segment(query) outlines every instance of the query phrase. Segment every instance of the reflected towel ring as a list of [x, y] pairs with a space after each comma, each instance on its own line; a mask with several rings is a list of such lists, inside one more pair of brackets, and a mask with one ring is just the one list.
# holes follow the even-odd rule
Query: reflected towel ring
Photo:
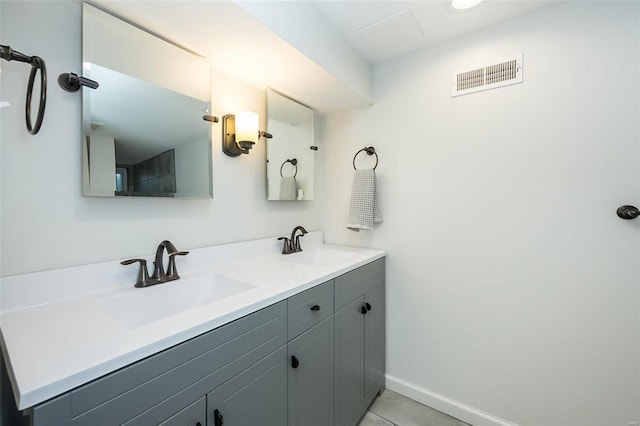
[[354, 170], [357, 170], [355, 163], [356, 158], [358, 154], [364, 151], [365, 152], [370, 156], [375, 154], [376, 160], [375, 164], [373, 168], [374, 170], [377, 168], [378, 162], [378, 156], [373, 146], [369, 146], [359, 150], [354, 156], [353, 161], [353, 166]]
[[293, 176], [295, 178], [297, 175], [298, 168], [297, 167], [297, 159], [293, 158], [294, 159], [288, 159], [283, 162], [280, 168], [280, 173], [281, 177], [285, 177], [283, 175], [283, 168], [286, 163], [291, 163], [295, 168], [295, 172]]

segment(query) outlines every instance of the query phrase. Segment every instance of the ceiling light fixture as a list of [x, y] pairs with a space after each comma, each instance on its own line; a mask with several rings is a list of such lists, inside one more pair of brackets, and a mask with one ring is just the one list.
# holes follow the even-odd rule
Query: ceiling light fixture
[[456, 9], [467, 9], [475, 6], [479, 4], [482, 0], [452, 0], [452, 6]]

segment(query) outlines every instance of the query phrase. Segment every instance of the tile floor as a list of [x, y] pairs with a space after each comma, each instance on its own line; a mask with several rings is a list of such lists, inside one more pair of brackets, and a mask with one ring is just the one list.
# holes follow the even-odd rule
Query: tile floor
[[471, 426], [466, 423], [391, 391], [385, 390], [379, 397], [375, 399], [369, 410], [363, 417], [358, 426]]

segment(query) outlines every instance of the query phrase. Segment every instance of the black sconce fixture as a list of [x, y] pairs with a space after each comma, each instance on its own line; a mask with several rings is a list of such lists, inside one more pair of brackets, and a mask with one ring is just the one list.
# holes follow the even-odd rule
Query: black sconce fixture
[[258, 129], [259, 123], [259, 118], [257, 113], [249, 111], [240, 112], [235, 115], [231, 114], [223, 116], [222, 120], [223, 128], [223, 139], [222, 148], [223, 152], [229, 156], [235, 157], [244, 154], [248, 154], [250, 150], [260, 137], [271, 138], [273, 135]]

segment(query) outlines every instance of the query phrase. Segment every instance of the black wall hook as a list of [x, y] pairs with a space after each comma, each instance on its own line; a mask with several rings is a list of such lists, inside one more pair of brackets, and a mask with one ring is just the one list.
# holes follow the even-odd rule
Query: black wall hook
[[58, 76], [58, 83], [63, 90], [70, 92], [75, 92], [79, 90], [81, 86], [85, 86], [92, 89], [96, 89], [99, 87], [99, 83], [93, 80], [87, 78], [81, 77], [74, 73], [63, 73]]
[[617, 214], [620, 218], [628, 220], [630, 219], [634, 219], [639, 216], [640, 216], [640, 210], [634, 206], [630, 205], [623, 205], [617, 209]]

